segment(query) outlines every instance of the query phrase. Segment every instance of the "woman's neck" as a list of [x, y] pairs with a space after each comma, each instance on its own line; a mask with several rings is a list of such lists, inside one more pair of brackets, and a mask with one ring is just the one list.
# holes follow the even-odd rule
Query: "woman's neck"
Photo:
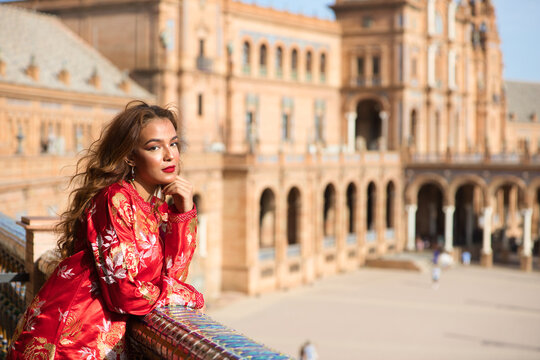
[[156, 185], [151, 185], [143, 184], [136, 179], [134, 179], [133, 181], [132, 179], [132, 184], [139, 194], [145, 201], [150, 202], [151, 199], [157, 187]]

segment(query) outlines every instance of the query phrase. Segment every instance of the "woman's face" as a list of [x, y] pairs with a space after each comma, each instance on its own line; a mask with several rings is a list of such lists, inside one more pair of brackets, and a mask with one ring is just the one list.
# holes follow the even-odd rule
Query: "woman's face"
[[147, 192], [151, 194], [157, 185], [162, 185], [170, 183], [175, 180], [178, 173], [179, 163], [179, 142], [177, 133], [171, 121], [165, 118], [156, 118], [148, 123], [142, 128], [139, 139], [134, 151], [132, 159], [135, 165], [135, 182], [141, 185]]

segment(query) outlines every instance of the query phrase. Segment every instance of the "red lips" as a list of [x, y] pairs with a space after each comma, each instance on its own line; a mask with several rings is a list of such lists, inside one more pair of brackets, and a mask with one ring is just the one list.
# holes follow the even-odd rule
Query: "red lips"
[[161, 170], [164, 172], [168, 173], [172, 173], [174, 172], [176, 167], [174, 166], [171, 166], [167, 167]]

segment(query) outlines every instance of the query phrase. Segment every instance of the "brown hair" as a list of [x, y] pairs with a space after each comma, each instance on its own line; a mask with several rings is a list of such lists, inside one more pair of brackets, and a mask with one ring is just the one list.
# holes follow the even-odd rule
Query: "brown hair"
[[164, 118], [170, 120], [177, 132], [179, 128], [177, 115], [171, 110], [154, 105], [149, 105], [141, 101], [132, 101], [126, 105], [125, 110], [115, 116], [111, 122], [104, 128], [99, 139], [92, 143], [86, 154], [77, 163], [76, 173], [71, 179], [70, 184], [75, 183], [79, 185], [70, 193], [70, 202], [67, 210], [61, 215], [61, 219], [55, 229], [61, 234], [57, 244], [62, 259], [73, 255], [78, 233], [81, 228], [84, 213], [94, 196], [102, 189], [123, 179], [129, 179], [131, 167], [126, 163], [125, 158], [132, 153], [140, 135], [141, 130], [147, 123], [156, 118]]

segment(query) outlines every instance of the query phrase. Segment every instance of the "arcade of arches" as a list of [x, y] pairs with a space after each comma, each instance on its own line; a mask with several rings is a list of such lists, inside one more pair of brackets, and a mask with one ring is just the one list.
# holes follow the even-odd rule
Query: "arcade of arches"
[[410, 183], [406, 191], [407, 233], [407, 249], [412, 250], [422, 246], [440, 247], [451, 253], [457, 250], [468, 251], [485, 266], [491, 266], [493, 262], [520, 262], [523, 269], [531, 269], [533, 251], [540, 243], [540, 185], [537, 181], [527, 185], [522, 179], [511, 176], [497, 177], [488, 182], [479, 177], [461, 178], [448, 182], [445, 178], [434, 176], [420, 177]]
[[297, 272], [304, 279], [310, 278], [310, 262], [313, 266], [312, 270], [315, 277], [345, 269], [355, 268], [363, 262], [366, 256], [376, 256], [389, 251], [400, 251], [405, 244], [404, 239], [398, 241], [400, 223], [397, 219], [397, 211], [402, 205], [396, 203], [396, 179], [386, 179], [382, 181], [371, 181], [366, 184], [351, 182], [338, 185], [329, 181], [317, 191], [293, 185], [285, 191], [277, 192], [274, 188], [267, 187], [262, 189], [257, 199], [258, 209], [257, 213], [258, 225], [257, 235], [258, 259], [262, 286], [258, 286], [258, 291], [263, 288], [265, 279], [277, 279], [283, 271], [282, 282], [289, 282]]

